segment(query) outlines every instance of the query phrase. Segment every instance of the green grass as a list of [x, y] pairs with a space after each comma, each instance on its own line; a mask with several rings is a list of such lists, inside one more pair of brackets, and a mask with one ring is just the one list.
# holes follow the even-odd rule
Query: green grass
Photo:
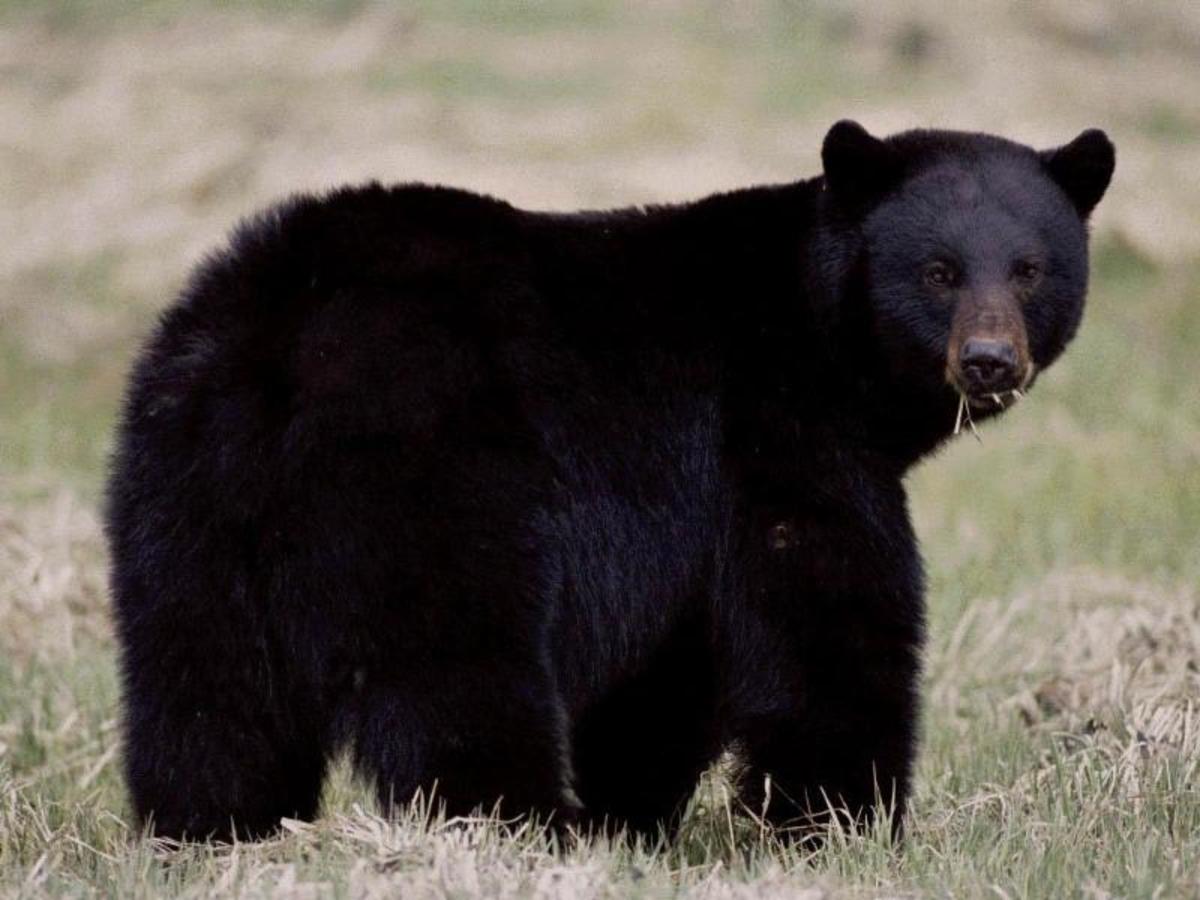
[[[0, 190], [0, 532], [0, 896], [66, 896], [1065, 897], [1197, 897], [1200, 886], [1200, 356], [1200, 198], [1192, 179], [1200, 76], [1184, 65], [1163, 86], [1136, 73], [1178, 55], [1200, 32], [1200, 19], [1157, 0], [1138, 13], [1102, 4], [1129, 32], [1113, 42], [1064, 0], [1040, 6], [1035, 20], [998, 2], [964, 8], [781, 2], [625, 5], [611, 0], [551, 4], [424, 0], [401, 8], [355, 2], [231, 4], [0, 2], [5, 58], [0, 100], [7, 178]], [[815, 172], [821, 130], [842, 115], [914, 124], [928, 121], [1066, 138], [1085, 123], [1109, 125], [1121, 152], [1117, 180], [1095, 223], [1092, 300], [1076, 342], [1014, 411], [918, 467], [908, 482], [929, 573], [930, 627], [922, 749], [907, 837], [840, 834], [812, 856], [782, 845], [730, 802], [719, 771], [707, 778], [675, 843], [631, 848], [593, 840], [554, 853], [544, 832], [487, 820], [447, 823], [418, 806], [387, 822], [342, 765], [326, 791], [321, 818], [259, 845], [166, 847], [133, 832], [119, 768], [118, 683], [97, 507], [123, 377], [140, 339], [193, 262], [238, 216], [282, 192], [343, 180], [429, 177], [497, 191], [537, 206], [641, 201]]]
[[482, 99], [506, 106], [521, 106], [532, 103], [590, 100], [609, 95], [605, 73], [572, 70], [528, 75], [514, 75], [470, 57], [429, 59], [403, 67], [387, 66], [369, 74], [369, 85], [374, 91], [386, 94], [402, 91], [420, 91], [441, 100], [468, 99]]
[[8, 473], [41, 473], [93, 495], [109, 449], [109, 437], [126, 364], [135, 349], [131, 338], [148, 326], [144, 310], [130, 304], [117, 281], [117, 259], [111, 252], [80, 260], [32, 268], [11, 282], [5, 329], [0, 332], [0, 394], [0, 461]]

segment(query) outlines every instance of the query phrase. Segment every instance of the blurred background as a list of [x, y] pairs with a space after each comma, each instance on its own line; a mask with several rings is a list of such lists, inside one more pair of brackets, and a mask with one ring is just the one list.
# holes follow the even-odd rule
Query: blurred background
[[[116, 759], [116, 686], [97, 507], [122, 380], [140, 341], [196, 263], [241, 216], [282, 195], [366, 180], [443, 182], [495, 194], [529, 208], [562, 209], [676, 201], [756, 182], [793, 180], [818, 174], [820, 138], [835, 119], [854, 117], [878, 135], [919, 125], [990, 131], [1043, 148], [1066, 142], [1085, 127], [1104, 127], [1119, 148], [1116, 179], [1094, 218], [1094, 291], [1078, 341], [1025, 402], [975, 441], [959, 441], [910, 479], [931, 578], [930, 704], [919, 801], [927, 811], [950, 810], [985, 781], [1016, 789], [1067, 732], [1115, 766], [1139, 734], [1174, 762], [1194, 760], [1200, 638], [1200, 154], [1200, 4], [1158, 0], [1049, 0], [1037, 3], [786, 0], [414, 0], [410, 2], [105, 2], [0, 0], [0, 762], [27, 801], [124, 816]], [[1172, 799], [1196, 809], [1194, 786]]]

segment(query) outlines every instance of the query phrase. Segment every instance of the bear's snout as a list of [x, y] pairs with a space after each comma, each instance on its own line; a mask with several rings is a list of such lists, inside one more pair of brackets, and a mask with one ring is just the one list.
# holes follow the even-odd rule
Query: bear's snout
[[1007, 291], [991, 289], [965, 292], [956, 309], [947, 350], [947, 379], [958, 392], [974, 400], [990, 402], [994, 396], [1022, 389], [1028, 384], [1033, 370], [1024, 318], [1018, 298]]
[[1017, 351], [1011, 341], [982, 338], [970, 338], [963, 345], [958, 365], [969, 394], [979, 394], [1005, 392], [1019, 387]]

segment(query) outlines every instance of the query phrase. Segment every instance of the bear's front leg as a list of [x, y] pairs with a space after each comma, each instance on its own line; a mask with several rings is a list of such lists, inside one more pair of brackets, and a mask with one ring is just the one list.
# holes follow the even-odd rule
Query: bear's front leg
[[733, 734], [744, 754], [743, 800], [752, 811], [797, 836], [810, 837], [834, 816], [857, 827], [869, 823], [880, 804], [888, 810], [897, 833], [907, 802], [919, 714], [917, 687], [923, 631], [922, 575], [914, 541], [901, 502], [898, 517], [846, 522], [826, 515], [767, 523], [762, 554], [752, 554], [760, 575], [748, 604], [756, 621], [754, 647], [735, 648], [730, 658], [743, 660], [735, 678], [734, 707], [745, 711]]

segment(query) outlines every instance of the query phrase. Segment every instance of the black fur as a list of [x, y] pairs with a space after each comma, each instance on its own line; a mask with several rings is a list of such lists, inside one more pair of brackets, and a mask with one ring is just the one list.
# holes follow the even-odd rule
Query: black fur
[[948, 311], [922, 293], [916, 267], [928, 253], [960, 253], [970, 276], [983, 278], [1014, 245], [1036, 245], [1050, 273], [1026, 308], [1031, 351], [1039, 368], [1054, 360], [1076, 328], [1086, 289], [1086, 216], [1112, 172], [1108, 140], [1049, 157], [991, 136], [914, 131], [881, 142], [843, 122], [825, 145], [826, 178], [711, 197], [685, 206], [562, 215], [530, 213], [469, 192], [424, 186], [364, 187], [293, 199], [242, 224], [227, 247], [203, 264], [148, 343], [132, 374], [110, 483], [107, 522], [124, 679], [126, 772], [137, 814], [165, 836], [262, 836], [284, 816], [313, 816], [328, 756], [345, 744], [388, 803], [433, 788], [452, 813], [481, 806], [652, 829], [675, 818], [702, 770], [727, 746], [740, 748], [747, 803], [759, 808], [766, 774], [773, 784], [768, 816], [775, 822], [812, 821], [832, 802], [861, 817], [878, 794], [903, 811], [914, 750], [923, 613], [921, 566], [901, 478], [952, 432], [958, 396], [944, 379]]

